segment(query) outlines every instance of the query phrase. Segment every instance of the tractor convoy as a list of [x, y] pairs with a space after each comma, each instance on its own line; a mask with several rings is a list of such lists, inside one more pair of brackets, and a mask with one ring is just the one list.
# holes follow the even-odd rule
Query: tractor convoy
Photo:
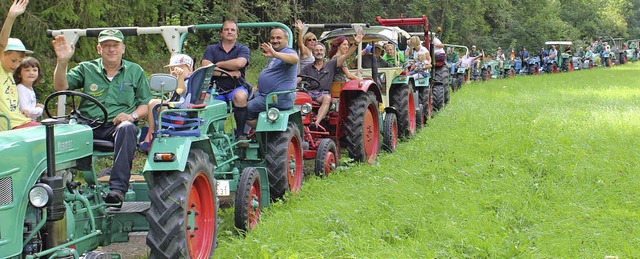
[[[375, 19], [379, 25], [359, 24], [306, 24], [303, 30], [324, 30], [318, 41], [328, 43], [341, 36], [353, 43], [355, 34], [364, 33], [350, 71], [360, 79], [333, 83], [329, 92], [332, 100], [329, 110], [319, 124], [315, 124], [320, 104], [313, 101], [309, 92], [319, 87], [318, 79], [301, 75], [298, 90], [271, 93], [266, 98], [266, 104], [247, 140], [235, 138], [232, 104], [216, 99], [215, 75], [230, 73], [212, 64], [196, 69], [187, 82], [191, 105], [179, 109], [170, 107], [148, 116], [157, 122], [157, 129], [143, 169], [131, 174], [130, 187], [121, 204], [107, 204], [102, 199], [109, 191], [110, 168], [97, 172], [94, 163], [98, 157], [113, 156], [113, 142], [93, 140], [92, 128], [78, 110], [78, 101], [93, 102], [103, 111], [102, 123], [107, 122], [107, 110], [98, 100], [82, 92], [60, 91], [46, 97], [45, 107], [59, 106], [57, 114], [50, 114], [36, 127], [0, 132], [0, 155], [5, 162], [0, 166], [0, 217], [6, 220], [0, 228], [0, 258], [110, 258], [120, 256], [100, 251], [100, 247], [119, 242], [127, 242], [131, 232], [147, 232], [146, 242], [150, 250], [149, 258], [209, 258], [217, 247], [218, 213], [221, 208], [233, 207], [235, 227], [242, 232], [251, 230], [259, 221], [262, 210], [272, 202], [284, 198], [287, 192], [295, 194], [300, 190], [305, 173], [328, 177], [345, 157], [357, 162], [374, 164], [381, 149], [393, 152], [401, 140], [408, 142], [436, 111], [444, 109], [450, 98], [449, 91], [457, 91], [470, 79], [484, 80], [538, 72], [544, 67], [545, 72], [570, 71], [597, 63], [562, 55], [553, 60], [506, 61], [501, 63], [485, 60], [476, 68], [450, 63], [446, 66], [436, 65], [434, 51], [429, 51], [433, 68], [423, 76], [411, 76], [410, 68], [396, 57], [389, 66], [381, 66], [374, 57], [367, 64], [364, 49], [368, 44], [370, 55], [382, 54], [377, 46], [393, 48], [400, 53], [406, 49], [408, 39], [413, 35], [422, 35], [421, 44], [429, 50], [434, 50], [434, 32], [430, 32], [427, 16], [417, 18]], [[186, 35], [200, 31], [221, 28], [223, 24], [202, 24], [193, 26], [177, 26], [110, 28], [121, 30], [125, 36], [157, 34], [162, 36], [171, 54], [180, 54]], [[177, 88], [178, 82], [174, 75], [155, 74], [148, 77], [151, 91], [165, 97]], [[47, 31], [49, 37], [61, 35], [73, 45], [82, 37], [97, 37], [101, 29], [68, 29]], [[293, 37], [290, 29], [283, 23], [238, 23], [239, 28], [278, 27], [287, 32], [291, 47]], [[296, 95], [291, 109], [272, 108], [280, 95]], [[627, 51], [608, 57], [636, 61], [637, 53]], [[404, 31], [405, 26], [420, 27], [418, 32]], [[563, 46], [571, 43], [555, 41], [546, 43]], [[458, 45], [445, 45], [450, 48], [467, 49]]]

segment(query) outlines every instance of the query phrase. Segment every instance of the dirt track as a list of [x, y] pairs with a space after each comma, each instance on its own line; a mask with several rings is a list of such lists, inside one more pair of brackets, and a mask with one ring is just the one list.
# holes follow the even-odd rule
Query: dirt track
[[120, 254], [123, 259], [133, 259], [146, 258], [148, 257], [149, 249], [146, 244], [146, 232], [134, 232], [129, 235], [129, 242], [125, 243], [114, 243], [106, 247], [102, 247], [98, 250], [106, 252], [115, 252]]

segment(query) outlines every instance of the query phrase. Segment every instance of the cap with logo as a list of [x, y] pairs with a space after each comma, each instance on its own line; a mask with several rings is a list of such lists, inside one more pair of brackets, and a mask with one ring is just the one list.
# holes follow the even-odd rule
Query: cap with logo
[[174, 54], [170, 59], [170, 60], [169, 64], [164, 67], [169, 67], [181, 65], [186, 65], [191, 68], [193, 65], [193, 59], [187, 55], [183, 54]]
[[4, 50], [5, 51], [17, 51], [24, 52], [27, 54], [31, 54], [34, 52], [30, 50], [27, 50], [25, 46], [22, 42], [22, 41], [16, 38], [9, 38], [7, 44], [7, 45]]
[[120, 30], [112, 29], [107, 29], [100, 32], [98, 37], [98, 41], [99, 43], [110, 40], [121, 42], [125, 41], [124, 40], [124, 36]]

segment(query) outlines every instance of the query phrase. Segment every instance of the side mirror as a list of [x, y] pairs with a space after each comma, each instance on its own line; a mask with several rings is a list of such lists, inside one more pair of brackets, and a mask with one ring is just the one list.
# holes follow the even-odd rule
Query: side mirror
[[172, 75], [168, 74], [154, 74], [149, 77], [149, 85], [151, 90], [158, 92], [164, 93], [168, 92], [175, 91], [177, 87], [178, 81], [176, 77]]
[[398, 46], [397, 46], [399, 50], [404, 51], [407, 49], [407, 39], [404, 35], [400, 34], [398, 37]]

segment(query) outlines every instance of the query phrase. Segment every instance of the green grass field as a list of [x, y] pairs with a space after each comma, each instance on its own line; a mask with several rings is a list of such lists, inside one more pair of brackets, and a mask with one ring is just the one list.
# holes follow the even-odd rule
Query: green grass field
[[301, 193], [283, 203], [274, 204], [265, 211], [258, 227], [243, 237], [233, 231], [233, 213], [231, 209], [223, 211], [216, 258], [434, 258], [488, 257], [561, 258], [603, 258], [610, 255], [623, 258], [640, 256], [640, 193], [636, 187], [640, 185], [639, 145], [640, 127], [640, 63], [611, 69], [599, 69], [563, 74], [513, 78], [465, 85], [461, 91], [453, 94], [451, 103], [410, 141], [401, 143], [395, 153], [380, 155], [377, 165], [359, 165], [343, 168], [327, 179], [310, 178], [305, 181]]

